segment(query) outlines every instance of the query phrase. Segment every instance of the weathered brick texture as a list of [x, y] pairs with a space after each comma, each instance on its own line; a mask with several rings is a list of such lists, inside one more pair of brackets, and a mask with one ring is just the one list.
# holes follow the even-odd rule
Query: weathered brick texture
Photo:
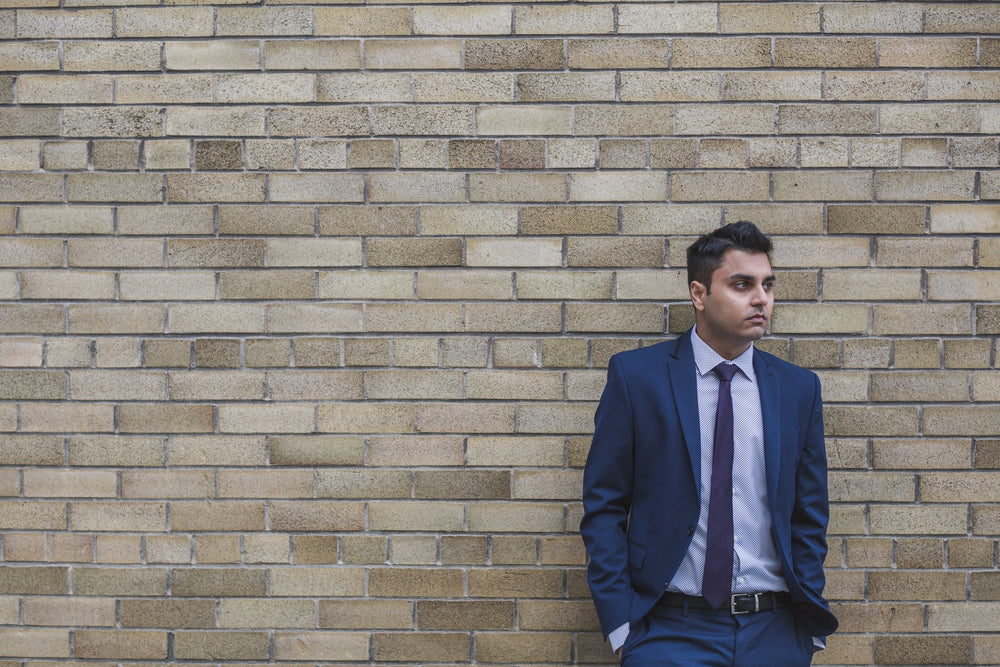
[[667, 339], [691, 325], [683, 252], [695, 237], [724, 222], [751, 219], [774, 237], [779, 303], [764, 349], [819, 372], [824, 386], [832, 500], [827, 592], [842, 626], [816, 664], [1000, 664], [1000, 382], [996, 378], [1000, 313], [1000, 6], [987, 2], [709, 2], [507, 3], [274, 1], [266, 3], [6, 0], [0, 3], [0, 656], [3, 667], [82, 661], [112, 663], [616, 664], [601, 636], [585, 584], [579, 496], [592, 419], [611, 354]]

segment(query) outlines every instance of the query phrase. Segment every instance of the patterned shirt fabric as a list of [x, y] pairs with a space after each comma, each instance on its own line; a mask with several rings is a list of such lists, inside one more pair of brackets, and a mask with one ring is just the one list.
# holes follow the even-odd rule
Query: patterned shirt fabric
[[[733, 507], [734, 543], [734, 562], [732, 588], [733, 594], [787, 590], [771, 534], [771, 515], [767, 504], [762, 415], [759, 390], [753, 367], [753, 345], [731, 362], [740, 369], [733, 378], [731, 386], [734, 422]], [[697, 374], [701, 459], [700, 481], [701, 509], [696, 531], [686, 555], [667, 589], [695, 596], [701, 595], [706, 545], [709, 491], [711, 487], [714, 428], [718, 398], [719, 380], [712, 368], [726, 361], [700, 338], [695, 330], [691, 337]]]

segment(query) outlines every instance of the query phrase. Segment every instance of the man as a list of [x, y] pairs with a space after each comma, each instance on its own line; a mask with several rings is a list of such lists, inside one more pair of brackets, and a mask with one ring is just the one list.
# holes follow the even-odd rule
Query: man
[[595, 416], [595, 432], [584, 475], [582, 534], [590, 557], [588, 579], [603, 631], [624, 665], [631, 667], [699, 666], [790, 667], [810, 664], [812, 653], [838, 625], [822, 596], [828, 502], [820, 387], [816, 375], [752, 347], [768, 328], [773, 302], [774, 277], [769, 258], [772, 242], [751, 223], [737, 221], [700, 238], [688, 249], [688, 279], [696, 325], [677, 339], [615, 355], [609, 362], [607, 383]]

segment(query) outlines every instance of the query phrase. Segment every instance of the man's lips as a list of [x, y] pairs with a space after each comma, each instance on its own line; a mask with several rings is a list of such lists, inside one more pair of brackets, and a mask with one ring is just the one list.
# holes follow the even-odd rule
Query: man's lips
[[767, 318], [764, 314], [753, 314], [748, 319], [753, 322], [758, 323], [762, 323], [766, 322]]

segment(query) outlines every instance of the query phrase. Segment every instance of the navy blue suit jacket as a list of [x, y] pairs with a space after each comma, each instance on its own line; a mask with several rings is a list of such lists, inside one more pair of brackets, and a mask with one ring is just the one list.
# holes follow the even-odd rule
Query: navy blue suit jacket
[[[610, 359], [607, 383], [595, 416], [595, 432], [584, 475], [582, 534], [590, 557], [588, 579], [604, 635], [628, 621], [634, 624], [650, 610], [676, 572], [687, 550], [699, 518], [700, 436], [695, 367], [689, 330], [676, 340], [617, 354]], [[828, 520], [827, 476], [820, 387], [817, 375], [756, 349], [753, 360], [761, 396], [767, 491], [777, 555], [799, 622], [811, 635], [826, 636], [838, 626], [822, 595], [825, 579], [822, 565], [827, 551], [825, 533]]]

